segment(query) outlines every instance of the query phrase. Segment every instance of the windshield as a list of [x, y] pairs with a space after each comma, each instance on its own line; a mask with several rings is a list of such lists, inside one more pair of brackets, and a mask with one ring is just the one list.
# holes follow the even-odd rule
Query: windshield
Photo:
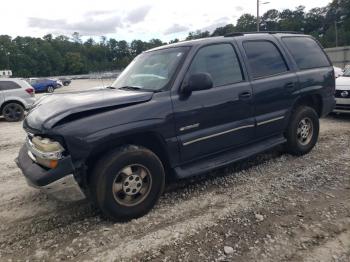
[[343, 76], [350, 77], [350, 68], [346, 69], [343, 75]]
[[172, 78], [177, 68], [184, 57], [189, 47], [180, 47], [176, 48], [171, 48], [142, 53], [133, 60], [111, 86], [115, 88], [128, 88], [152, 91], [159, 91], [165, 89]]

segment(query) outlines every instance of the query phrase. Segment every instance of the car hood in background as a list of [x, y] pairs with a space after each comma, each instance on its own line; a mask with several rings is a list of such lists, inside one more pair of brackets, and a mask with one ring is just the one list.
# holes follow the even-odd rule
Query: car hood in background
[[90, 111], [98, 109], [109, 108], [113, 109], [113, 107], [120, 106], [125, 106], [136, 103], [145, 102], [151, 99], [154, 93], [150, 92], [127, 91], [112, 89], [98, 89], [96, 90], [91, 90], [79, 92], [57, 93], [58, 94], [47, 95], [39, 99], [35, 104], [26, 117], [24, 125], [32, 129], [40, 130], [42, 128], [49, 129], [59, 121], [68, 116], [77, 113]]
[[336, 81], [336, 89], [346, 90], [350, 90], [350, 77], [340, 76], [342, 77], [337, 78]]

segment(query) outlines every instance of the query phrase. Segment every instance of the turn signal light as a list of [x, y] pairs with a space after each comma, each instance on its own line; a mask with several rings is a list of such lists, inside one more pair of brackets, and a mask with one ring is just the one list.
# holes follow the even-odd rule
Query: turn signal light
[[58, 163], [58, 161], [56, 160], [50, 160], [50, 163], [49, 164], [51, 169], [53, 169], [57, 167]]
[[41, 165], [52, 169], [56, 168], [58, 164], [58, 160], [53, 160], [38, 158], [37, 156], [36, 161], [37, 163]]

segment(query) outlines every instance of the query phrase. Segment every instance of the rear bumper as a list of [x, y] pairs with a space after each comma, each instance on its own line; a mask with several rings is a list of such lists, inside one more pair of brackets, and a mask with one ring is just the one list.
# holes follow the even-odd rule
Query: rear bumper
[[24, 105], [26, 110], [29, 110], [35, 102], [36, 101], [35, 97], [29, 97], [31, 98], [26, 98], [24, 101]]
[[73, 172], [73, 168], [70, 157], [67, 157], [59, 161], [58, 166], [54, 169], [47, 169], [42, 167], [34, 162], [29, 156], [27, 147], [23, 145], [16, 160], [15, 159], [17, 165], [21, 170], [26, 179], [27, 182], [30, 186], [41, 189], [46, 192], [52, 194], [56, 198], [62, 200], [69, 200], [71, 201], [83, 199], [86, 197], [74, 177]]

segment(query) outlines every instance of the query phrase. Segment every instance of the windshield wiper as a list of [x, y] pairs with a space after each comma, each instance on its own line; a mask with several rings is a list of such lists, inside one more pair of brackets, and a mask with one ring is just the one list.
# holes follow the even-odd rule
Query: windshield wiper
[[123, 87], [119, 87], [118, 89], [127, 90], [137, 90], [151, 92], [155, 92], [155, 90], [143, 88], [138, 86], [121, 86]]
[[139, 90], [143, 88], [136, 86], [123, 86], [117, 89], [133, 90]]

